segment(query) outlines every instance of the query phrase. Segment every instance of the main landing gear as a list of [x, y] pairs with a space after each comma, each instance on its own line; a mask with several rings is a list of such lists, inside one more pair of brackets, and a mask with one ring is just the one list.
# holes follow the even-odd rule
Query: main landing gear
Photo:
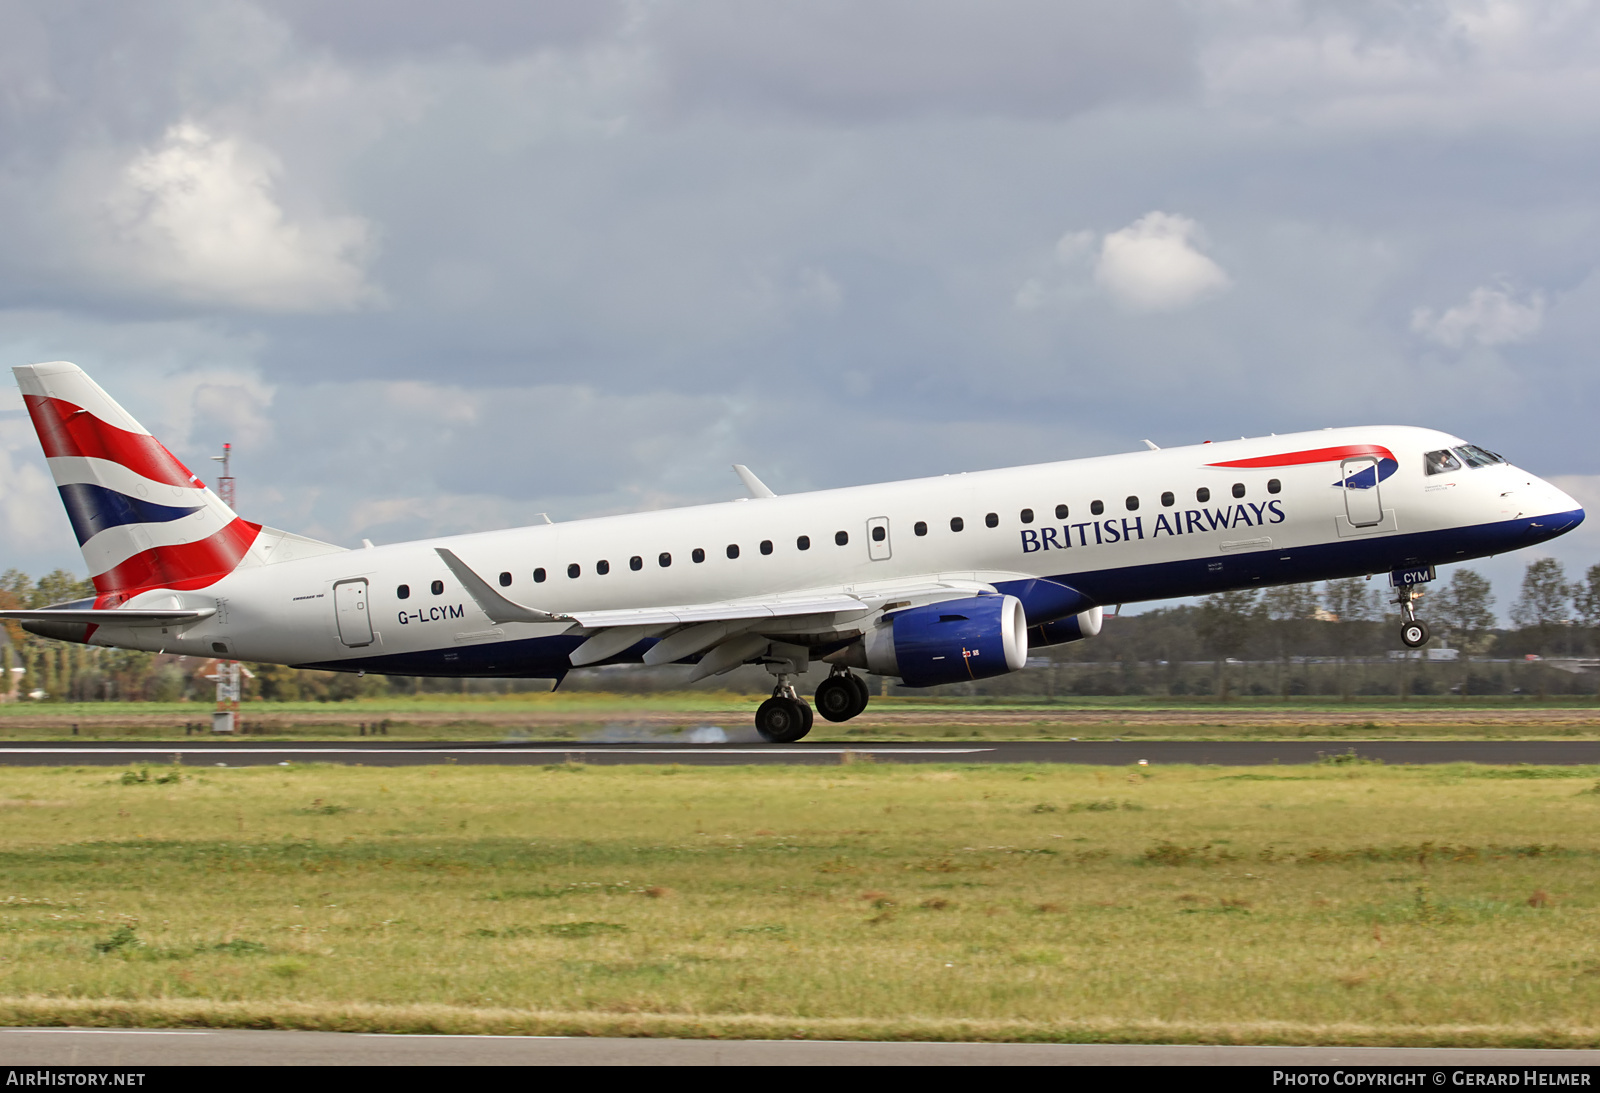
[[765, 740], [775, 743], [793, 743], [805, 737], [813, 725], [813, 710], [798, 695], [786, 676], [780, 676], [772, 697], [761, 704], [755, 716], [755, 724], [758, 732]]
[[837, 669], [816, 688], [815, 697], [817, 711], [825, 718], [833, 722], [848, 721], [863, 712], [868, 705], [870, 693], [864, 680], [847, 670]]
[[[756, 729], [765, 740], [775, 743], [793, 743], [805, 737], [813, 726], [813, 709], [797, 694], [788, 674], [778, 674], [778, 682], [771, 697], [758, 708], [755, 718]], [[847, 670], [837, 670], [818, 686], [815, 695], [816, 709], [827, 719], [834, 722], [846, 721], [864, 712], [871, 694], [864, 680]]]
[[1430, 637], [1430, 631], [1424, 622], [1416, 618], [1414, 611], [1415, 585], [1406, 584], [1397, 587], [1395, 601], [1400, 607], [1402, 616], [1401, 637], [1402, 643], [1409, 648], [1420, 648], [1426, 645]]

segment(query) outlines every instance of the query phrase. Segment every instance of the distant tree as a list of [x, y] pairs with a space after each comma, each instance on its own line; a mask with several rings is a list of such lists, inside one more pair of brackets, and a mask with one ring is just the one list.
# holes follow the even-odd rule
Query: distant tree
[[1573, 584], [1574, 605], [1578, 621], [1584, 626], [1592, 628], [1600, 627], [1600, 563], [1589, 568], [1586, 575], [1586, 582]]
[[1460, 640], [1473, 640], [1494, 626], [1495, 616], [1492, 607], [1494, 599], [1489, 580], [1472, 569], [1459, 569], [1452, 573], [1449, 584], [1433, 594], [1432, 602], [1427, 605], [1426, 614]]
[[1562, 564], [1554, 558], [1543, 558], [1530, 562], [1525, 571], [1521, 594], [1511, 610], [1512, 621], [1521, 628], [1542, 627], [1569, 621], [1573, 589], [1566, 581]]
[[1266, 618], [1277, 621], [1294, 621], [1314, 618], [1319, 605], [1319, 598], [1314, 584], [1294, 584], [1269, 588], [1261, 594], [1260, 603], [1261, 609]]
[[1367, 580], [1357, 577], [1325, 582], [1323, 600], [1326, 610], [1342, 623], [1367, 622], [1380, 618], [1382, 614], [1382, 595]]
[[1244, 649], [1261, 618], [1261, 613], [1256, 591], [1247, 589], [1210, 595], [1202, 599], [1195, 625], [1196, 634], [1218, 660], [1233, 657]]

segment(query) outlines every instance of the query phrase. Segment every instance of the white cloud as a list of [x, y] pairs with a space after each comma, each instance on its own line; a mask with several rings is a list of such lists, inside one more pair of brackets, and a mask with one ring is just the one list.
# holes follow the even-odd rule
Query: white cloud
[[360, 262], [370, 248], [371, 230], [362, 219], [346, 216], [291, 220], [273, 197], [274, 180], [283, 169], [272, 153], [232, 137], [216, 136], [194, 123], [173, 125], [158, 146], [140, 152], [122, 170], [105, 205], [112, 231], [101, 242], [101, 264], [142, 286], [151, 284], [186, 301], [272, 312], [321, 312], [347, 310], [378, 299], [376, 292], [366, 284]]
[[1127, 227], [1104, 236], [1095, 270], [1095, 280], [1123, 305], [1137, 311], [1175, 310], [1195, 302], [1206, 295], [1227, 289], [1233, 283], [1219, 265], [1196, 248], [1201, 233], [1198, 224], [1189, 218], [1153, 210]]
[[1526, 340], [1537, 334], [1543, 325], [1544, 301], [1540, 293], [1534, 293], [1524, 302], [1518, 302], [1507, 289], [1480, 287], [1473, 290], [1465, 302], [1436, 315], [1431, 308], [1418, 308], [1412, 314], [1411, 329], [1431, 340], [1452, 348], [1459, 348], [1469, 342], [1490, 346]]
[[17, 556], [39, 551], [72, 543], [62, 516], [60, 499], [42, 461], [34, 457], [38, 444], [30, 423], [24, 415], [0, 419], [0, 524], [5, 530], [4, 542], [9, 566]]

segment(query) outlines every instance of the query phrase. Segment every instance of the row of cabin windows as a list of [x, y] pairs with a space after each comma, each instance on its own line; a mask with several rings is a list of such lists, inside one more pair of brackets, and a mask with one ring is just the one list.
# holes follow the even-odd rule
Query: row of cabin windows
[[[1036, 518], [1033, 508], [1023, 508], [1019, 514], [1020, 522], [1025, 525], [1032, 524]], [[1140, 497], [1131, 494], [1124, 501], [1126, 511], [1133, 512], [1140, 508]], [[1196, 502], [1207, 503], [1212, 499], [1209, 487], [1199, 487], [1196, 491]], [[1163, 507], [1171, 507], [1176, 504], [1176, 496], [1172, 491], [1162, 492], [1160, 500]], [[1098, 499], [1090, 502], [1090, 513], [1096, 516], [1103, 515], [1106, 503]], [[1056, 520], [1066, 520], [1069, 516], [1069, 505], [1057, 504], [1054, 510]], [[1280, 479], [1273, 478], [1267, 482], [1267, 492], [1274, 495], [1279, 494], [1282, 488]], [[998, 528], [1000, 521], [998, 513], [991, 512], [985, 515], [985, 525], [990, 528]], [[1233, 498], [1244, 498], [1247, 493], [1244, 483], [1234, 483], [1231, 491]], [[921, 520], [913, 524], [913, 533], [918, 536], [928, 535], [928, 525]], [[950, 526], [952, 532], [961, 532], [965, 525], [963, 517], [951, 517]]]
[[[602, 559], [595, 563], [595, 572], [600, 575], [608, 575], [611, 569], [610, 561]], [[725, 549], [726, 558], [737, 559], [742, 554], [739, 544], [728, 544]], [[802, 551], [810, 550], [811, 545], [810, 536], [802, 535], [796, 538], [796, 549]], [[671, 552], [661, 552], [657, 559], [659, 567], [666, 568], [672, 565], [673, 558]], [[775, 548], [772, 540], [762, 540], [758, 548], [761, 555], [772, 555]], [[691, 551], [691, 561], [697, 564], [703, 563], [707, 557], [705, 549], [696, 548]], [[629, 559], [629, 569], [638, 572], [644, 568], [644, 558], [636, 555]], [[575, 579], [581, 576], [582, 568], [579, 563], [570, 563], [566, 571], [569, 578]], [[540, 567], [533, 571], [533, 578], [536, 583], [543, 583], [549, 578], [546, 568]], [[835, 543], [841, 547], [849, 543], [849, 532], [841, 530], [834, 535]], [[501, 587], [508, 587], [514, 582], [511, 572], [503, 572], [498, 576]], [[872, 533], [875, 540], [882, 541], [884, 534], [883, 528], [875, 528]], [[400, 598], [405, 598], [409, 594], [408, 590], [401, 593]]]
[[[887, 536], [886, 527], [879, 525], [871, 528], [870, 535], [874, 542], [883, 542]], [[1023, 508], [1019, 515], [1022, 525], [1032, 524], [1036, 518], [1033, 508]], [[1212, 497], [1209, 487], [1199, 487], [1195, 493], [1197, 503], [1208, 503]], [[1140, 509], [1140, 497], [1131, 494], [1123, 501], [1127, 512]], [[957, 516], [949, 520], [951, 532], [962, 532], [965, 526], [964, 518]], [[849, 541], [849, 532], [840, 529], [833, 537], [837, 546], [846, 546]], [[999, 513], [989, 512], [984, 519], [986, 527], [997, 528], [1000, 522]], [[1176, 503], [1175, 494], [1167, 490], [1160, 497], [1162, 507], [1171, 507]], [[922, 537], [929, 533], [926, 521], [916, 521], [913, 526], [914, 535]], [[741, 550], [739, 544], [728, 544], [725, 549], [726, 558], [740, 558]], [[1097, 499], [1090, 503], [1091, 514], [1098, 516], [1105, 512], [1105, 502]], [[595, 565], [596, 574], [608, 575], [611, 567], [609, 560], [599, 560]], [[639, 572], [644, 566], [643, 557], [635, 555], [629, 559], [629, 569]], [[1069, 505], [1057, 504], [1054, 511], [1057, 520], [1069, 518]], [[759, 545], [761, 555], [771, 555], [775, 549], [772, 540], [762, 540]], [[1247, 492], [1244, 483], [1234, 483], [1231, 492], [1234, 498], [1244, 498]], [[575, 579], [581, 576], [581, 564], [572, 563], [567, 566], [567, 577]], [[1267, 484], [1267, 492], [1274, 495], [1281, 492], [1281, 481], [1273, 477]], [[800, 535], [795, 542], [799, 551], [810, 550], [810, 536]], [[664, 569], [672, 564], [672, 554], [663, 551], [658, 557], [658, 565]], [[514, 582], [510, 571], [502, 571], [498, 579], [501, 587], [508, 587]], [[701, 547], [691, 551], [691, 560], [697, 564], [705, 561], [706, 553]], [[541, 567], [532, 571], [535, 583], [547, 581], [547, 571]], [[409, 585], [401, 585], [396, 588], [398, 599], [410, 598]], [[432, 581], [431, 591], [436, 596], [444, 593], [443, 581]]]

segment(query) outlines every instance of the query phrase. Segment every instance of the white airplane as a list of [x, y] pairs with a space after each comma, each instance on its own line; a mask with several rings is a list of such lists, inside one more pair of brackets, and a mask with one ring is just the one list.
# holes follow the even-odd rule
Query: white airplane
[[1388, 573], [1401, 612], [1403, 643], [1421, 647], [1429, 632], [1412, 610], [1416, 586], [1434, 579], [1436, 566], [1542, 543], [1577, 526], [1586, 515], [1572, 497], [1490, 452], [1438, 431], [1393, 425], [1339, 429], [1124, 454], [778, 497], [743, 466], [734, 467], [751, 496], [738, 501], [349, 550], [241, 519], [73, 363], [56, 362], [13, 369], [96, 587], [95, 598], [37, 610], [0, 612], [36, 634], [65, 641], [330, 670], [428, 676], [561, 678], [574, 667], [626, 662], [693, 664], [692, 680], [760, 662], [777, 680], [754, 720], [766, 740], [791, 743], [809, 732], [813, 713], [791, 683], [815, 659], [833, 666], [814, 698], [824, 718], [844, 722], [867, 707], [869, 690], [853, 667], [919, 687], [995, 676], [1023, 668], [1029, 650], [1097, 635], [1104, 606], [1298, 582]]

